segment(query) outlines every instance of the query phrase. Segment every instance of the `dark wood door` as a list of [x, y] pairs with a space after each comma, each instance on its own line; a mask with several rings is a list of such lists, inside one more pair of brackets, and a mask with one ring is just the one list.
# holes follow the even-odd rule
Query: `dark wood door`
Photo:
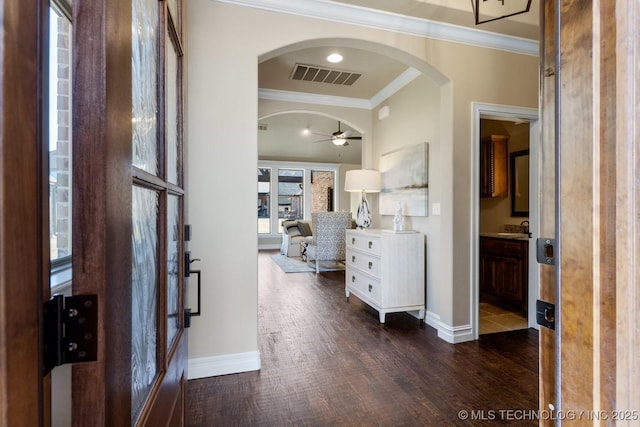
[[43, 110], [39, 100], [44, 93], [42, 74], [44, 53], [39, 40], [46, 32], [48, 2], [0, 0], [0, 104], [0, 239], [0, 425], [21, 426], [46, 425], [50, 423], [47, 409], [50, 393], [50, 375], [41, 376], [40, 314], [43, 300], [48, 298], [48, 272], [49, 268], [47, 199], [48, 187], [46, 144], [42, 137]]
[[72, 374], [72, 417], [74, 425], [183, 425], [183, 402], [187, 356], [187, 336], [184, 326], [184, 235], [184, 199], [182, 157], [182, 51], [181, 1], [135, 0], [73, 1], [73, 78], [73, 293], [97, 294], [99, 303], [98, 361], [74, 366]]

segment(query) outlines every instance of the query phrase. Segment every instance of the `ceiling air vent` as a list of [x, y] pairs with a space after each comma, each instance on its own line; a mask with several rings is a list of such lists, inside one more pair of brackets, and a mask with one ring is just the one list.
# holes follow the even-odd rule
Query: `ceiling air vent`
[[317, 66], [300, 64], [296, 64], [294, 67], [290, 78], [296, 80], [314, 82], [320, 82], [341, 85], [352, 86], [363, 74], [349, 71], [325, 68]]

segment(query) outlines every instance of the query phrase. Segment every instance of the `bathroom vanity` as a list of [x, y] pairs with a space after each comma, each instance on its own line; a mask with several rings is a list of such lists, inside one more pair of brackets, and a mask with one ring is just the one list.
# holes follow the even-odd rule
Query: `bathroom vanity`
[[480, 292], [498, 304], [510, 307], [526, 313], [528, 301], [528, 251], [529, 239], [527, 234], [519, 233], [481, 233], [480, 238], [479, 280]]

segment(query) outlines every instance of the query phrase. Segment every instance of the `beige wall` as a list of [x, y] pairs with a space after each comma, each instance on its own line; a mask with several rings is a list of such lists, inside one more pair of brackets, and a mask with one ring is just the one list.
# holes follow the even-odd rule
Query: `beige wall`
[[[451, 143], [443, 143], [441, 136], [441, 88], [431, 78], [421, 75], [384, 102], [373, 112], [375, 116], [373, 130], [374, 139], [373, 156], [376, 162], [374, 166], [378, 170], [380, 156], [386, 153], [410, 146], [426, 142], [428, 145], [429, 217], [405, 217], [405, 229], [417, 229], [426, 235], [427, 320], [441, 318], [446, 311], [442, 309], [451, 305], [451, 287], [445, 284], [451, 283], [451, 272], [444, 266], [450, 263], [450, 253], [439, 249], [446, 245], [451, 245], [449, 232], [446, 237], [441, 234], [442, 217], [430, 214], [432, 203], [442, 203], [444, 183], [443, 177], [450, 169], [450, 156], [445, 155], [451, 151], [440, 149], [446, 144], [449, 148]], [[373, 225], [383, 228], [393, 228], [393, 215], [383, 215]], [[377, 111], [384, 106], [389, 107], [389, 115], [385, 120], [377, 121]], [[374, 207], [374, 214], [379, 211]]]
[[[196, 358], [258, 351], [257, 290], [257, 258], [246, 255], [257, 253], [255, 210], [255, 170], [257, 163], [257, 117], [291, 107], [274, 101], [257, 104], [257, 66], [259, 58], [266, 59], [267, 53], [293, 44], [325, 38], [340, 39], [342, 43], [375, 50], [400, 60], [429, 75], [415, 82], [422, 92], [433, 95], [435, 101], [423, 103], [402, 91], [388, 100], [392, 106], [389, 122], [373, 123], [378, 111], [344, 111], [353, 117], [348, 122], [363, 133], [363, 165], [376, 168], [380, 154], [410, 143], [425, 141], [430, 142], [430, 198], [442, 204], [442, 216], [415, 219], [412, 227], [427, 233], [429, 256], [439, 256], [438, 267], [432, 257], [426, 270], [437, 269], [429, 276], [432, 283], [429, 307], [442, 332], [464, 329], [470, 322], [470, 213], [472, 204], [471, 173], [471, 101], [537, 108], [538, 97], [536, 57], [433, 40], [397, 33], [230, 5], [204, 0], [190, 0], [188, 11], [188, 118], [190, 221], [193, 226], [192, 255], [202, 259], [203, 281], [203, 315], [193, 321], [190, 333], [190, 358]], [[388, 226], [388, 218], [377, 218], [375, 225]], [[437, 125], [430, 122], [430, 115], [437, 116]], [[402, 124], [402, 115], [413, 119]]]

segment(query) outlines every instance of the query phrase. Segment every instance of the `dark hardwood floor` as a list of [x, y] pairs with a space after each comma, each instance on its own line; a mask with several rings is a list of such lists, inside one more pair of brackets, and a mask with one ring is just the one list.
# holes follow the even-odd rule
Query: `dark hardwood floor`
[[438, 338], [434, 329], [406, 313], [388, 314], [384, 325], [379, 324], [377, 313], [353, 296], [346, 302], [344, 290], [344, 272], [284, 274], [271, 258], [272, 250], [259, 253], [259, 346], [262, 367], [260, 371], [214, 377], [188, 381], [186, 397], [187, 426], [408, 426], [537, 425], [537, 420], [522, 420], [536, 413], [538, 402], [538, 334], [532, 329], [484, 335], [478, 341], [452, 345]]

